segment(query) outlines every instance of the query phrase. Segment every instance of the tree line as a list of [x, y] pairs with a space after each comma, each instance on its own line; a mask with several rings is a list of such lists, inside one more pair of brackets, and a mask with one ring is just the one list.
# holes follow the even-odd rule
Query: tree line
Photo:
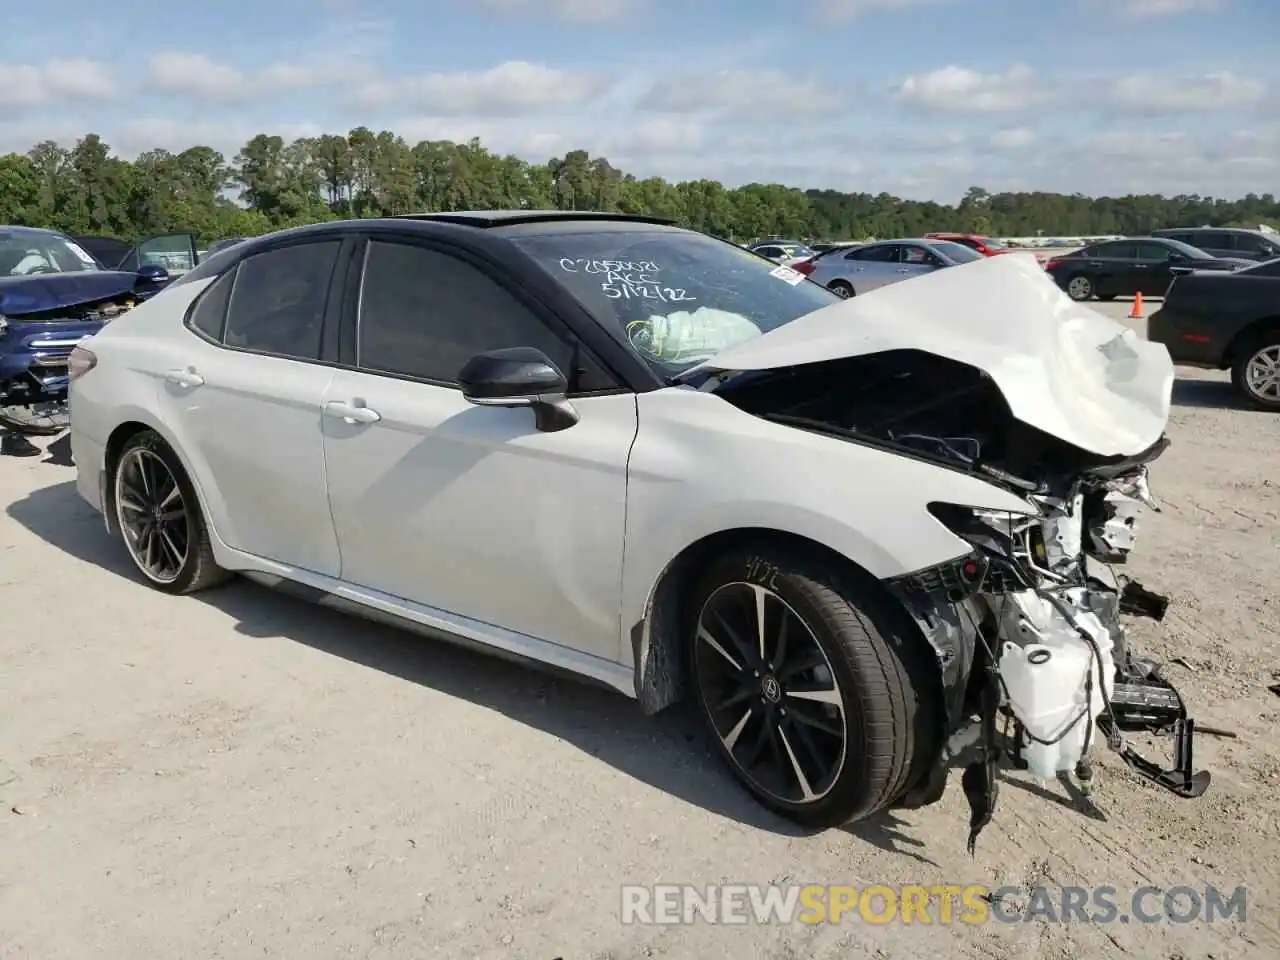
[[412, 146], [392, 132], [358, 127], [349, 132], [288, 141], [265, 132], [252, 137], [230, 160], [208, 146], [194, 146], [177, 153], [155, 148], [130, 161], [114, 155], [98, 134], [87, 134], [69, 149], [49, 140], [25, 153], [0, 155], [0, 224], [53, 227], [74, 234], [105, 234], [133, 241], [156, 233], [191, 232], [203, 243], [227, 236], [253, 236], [286, 227], [332, 219], [450, 210], [512, 208], [618, 211], [668, 217], [695, 229], [741, 241], [772, 234], [793, 238], [850, 239], [918, 235], [931, 231], [960, 231], [1001, 236], [1141, 234], [1168, 225], [1254, 226], [1280, 222], [1280, 205], [1271, 193], [1229, 200], [1194, 195], [1101, 197], [1047, 193], [992, 193], [975, 186], [955, 205], [901, 199], [890, 194], [850, 193], [755, 183], [730, 189], [710, 178], [674, 183], [659, 177], [638, 178], [581, 149], [540, 164], [490, 151], [480, 142], [424, 141]]

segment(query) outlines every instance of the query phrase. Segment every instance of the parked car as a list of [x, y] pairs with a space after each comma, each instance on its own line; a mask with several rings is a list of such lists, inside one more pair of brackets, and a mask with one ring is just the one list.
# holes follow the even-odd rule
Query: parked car
[[751, 245], [747, 249], [758, 255], [782, 264], [788, 265], [805, 260], [812, 257], [816, 252], [803, 243], [788, 241], [770, 241]]
[[929, 239], [943, 240], [959, 244], [970, 248], [985, 256], [999, 255], [1014, 252], [1011, 248], [997, 239], [974, 234], [939, 232], [924, 235]]
[[[1094, 715], [1117, 727], [1183, 724], [1183, 703], [1163, 679], [1142, 680], [1117, 614], [1120, 586], [1085, 565], [1085, 552], [1121, 560], [1130, 545], [1129, 492], [1163, 449], [1172, 368], [1166, 351], [1091, 310], [1075, 309], [1028, 259], [995, 258], [849, 302], [732, 244], [651, 218], [569, 212], [503, 211], [322, 223], [234, 245], [74, 350], [71, 442], [80, 494], [103, 513], [142, 579], [174, 595], [212, 587], [234, 571], [427, 633], [568, 670], [632, 696], [650, 714], [691, 696], [714, 746], [748, 790], [768, 807], [805, 824], [835, 826], [896, 804], [923, 805], [941, 798], [950, 765], [961, 763], [978, 830], [995, 802], [996, 714], [1003, 697], [988, 650], [1021, 650], [1030, 637], [1062, 653], [1036, 674], [1086, 704], [1095, 669], [1110, 695], [1106, 713], [1077, 717], [1055, 739], [1069, 769], [1080, 763]], [[1106, 738], [1141, 775], [1190, 795], [1203, 792], [1209, 774], [1157, 775], [1116, 738]], [[1043, 771], [1046, 752], [1016, 731], [1013, 752]], [[1033, 735], [1048, 738], [1042, 720], [1014, 704]]]
[[936, 270], [983, 259], [982, 255], [967, 247], [947, 241], [924, 239], [875, 242], [858, 246], [852, 249], [834, 249], [791, 267], [844, 299], [890, 284], [931, 273]]
[[1176, 240], [1194, 246], [1216, 257], [1263, 261], [1280, 257], [1280, 236], [1267, 234], [1260, 231], [1238, 228], [1185, 227], [1156, 230], [1152, 232], [1153, 236]]
[[1165, 346], [1176, 363], [1231, 371], [1234, 388], [1250, 403], [1265, 410], [1280, 411], [1280, 258], [1233, 272], [1198, 272], [1175, 277], [1160, 308], [1148, 320], [1148, 339]]
[[1073, 300], [1086, 301], [1095, 297], [1104, 301], [1141, 292], [1145, 296], [1162, 296], [1177, 272], [1196, 270], [1230, 271], [1249, 265], [1250, 261], [1233, 258], [1220, 258], [1176, 240], [1152, 237], [1107, 241], [1088, 245], [1077, 251], [1049, 260], [1043, 268]]
[[171, 279], [180, 276], [194, 267], [199, 261], [194, 237], [186, 232], [151, 236], [136, 244], [114, 237], [98, 235], [80, 235], [73, 237], [76, 243], [90, 252], [106, 269], [136, 272], [148, 264], [162, 268]]
[[136, 271], [108, 270], [72, 238], [52, 230], [0, 225], [0, 427], [20, 434], [51, 435], [66, 427], [65, 401], [68, 357], [75, 344], [136, 303], [151, 296], [168, 282], [168, 275], [159, 267], [144, 267]]

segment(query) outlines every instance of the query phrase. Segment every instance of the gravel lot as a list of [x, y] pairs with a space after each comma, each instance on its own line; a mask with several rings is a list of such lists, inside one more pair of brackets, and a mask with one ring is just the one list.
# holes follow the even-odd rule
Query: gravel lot
[[[1165, 625], [1134, 625], [1150, 652], [1185, 664], [1171, 668], [1201, 722], [1238, 731], [1239, 740], [1201, 737], [1198, 761], [1216, 776], [1210, 794], [1187, 802], [1141, 784], [1101, 748], [1095, 810], [1015, 773], [1006, 778], [996, 819], [971, 859], [964, 850], [965, 804], [956, 779], [942, 804], [845, 831], [805, 835], [762, 812], [722, 773], [681, 714], [646, 721], [629, 700], [308, 606], [241, 581], [197, 598], [170, 598], [141, 586], [94, 513], [75, 497], [72, 467], [45, 459], [0, 459], [0, 612], [0, 958], [151, 960], [269, 957], [460, 958], [764, 958], [1053, 957], [1231, 958], [1280, 956], [1276, 895], [1280, 893], [1280, 699], [1266, 689], [1280, 670], [1280, 522], [1279, 419], [1237, 408], [1223, 376], [1182, 371], [1170, 430], [1175, 444], [1154, 469], [1153, 487], [1165, 510], [1147, 517], [1133, 571], [1148, 586], [1175, 597]], [[855, 919], [837, 927], [624, 927], [619, 923], [620, 884], [762, 882], [1110, 885], [1125, 893], [1143, 885], [1250, 888], [1245, 924], [870, 926]], [[1121, 317], [1129, 303], [1102, 306]]]

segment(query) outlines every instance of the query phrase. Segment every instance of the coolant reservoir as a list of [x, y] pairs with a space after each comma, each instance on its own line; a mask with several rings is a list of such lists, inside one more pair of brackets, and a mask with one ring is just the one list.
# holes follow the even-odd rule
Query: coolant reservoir
[[[1054, 616], [1062, 621], [1059, 629], [1038, 629], [1038, 642], [1024, 644], [1004, 643], [998, 668], [1008, 694], [1011, 710], [1034, 740], [1025, 736], [1020, 752], [1033, 775], [1047, 780], [1060, 771], [1072, 771], [1084, 753], [1086, 733], [1093, 725], [1105, 704], [1100, 684], [1105, 684], [1109, 696], [1115, 683], [1111, 636], [1091, 613], [1081, 616], [1081, 627], [1089, 631], [1101, 653], [1101, 663], [1096, 665], [1093, 650], [1056, 611]], [[1088, 697], [1088, 684], [1091, 671], [1093, 697]]]

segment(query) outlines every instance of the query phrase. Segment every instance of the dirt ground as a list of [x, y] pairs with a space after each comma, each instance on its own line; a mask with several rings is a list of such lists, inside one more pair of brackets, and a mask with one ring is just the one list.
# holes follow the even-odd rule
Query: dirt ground
[[[1013, 772], [1006, 776], [996, 817], [971, 859], [964, 848], [967, 811], [956, 777], [942, 804], [846, 830], [807, 835], [760, 811], [723, 773], [681, 713], [646, 721], [630, 700], [315, 608], [241, 581], [197, 598], [170, 598], [141, 586], [93, 512], [75, 497], [72, 468], [46, 459], [0, 459], [0, 958], [39, 960], [217, 958], [611, 958], [781, 958], [1046, 957], [1238, 958], [1280, 956], [1280, 699], [1266, 688], [1280, 678], [1280, 418], [1237, 408], [1223, 376], [1182, 371], [1170, 430], [1174, 445], [1152, 472], [1163, 512], [1146, 516], [1132, 573], [1175, 599], [1164, 625], [1135, 623], [1136, 638], [1170, 667], [1200, 722], [1237, 731], [1238, 739], [1200, 738], [1197, 762], [1215, 775], [1209, 794], [1187, 802], [1142, 784], [1100, 746], [1095, 810]], [[769, 883], [1111, 885], [1124, 895], [1142, 886], [1248, 887], [1246, 922], [872, 926], [854, 918], [839, 926], [622, 926], [619, 886], [629, 883]]]

